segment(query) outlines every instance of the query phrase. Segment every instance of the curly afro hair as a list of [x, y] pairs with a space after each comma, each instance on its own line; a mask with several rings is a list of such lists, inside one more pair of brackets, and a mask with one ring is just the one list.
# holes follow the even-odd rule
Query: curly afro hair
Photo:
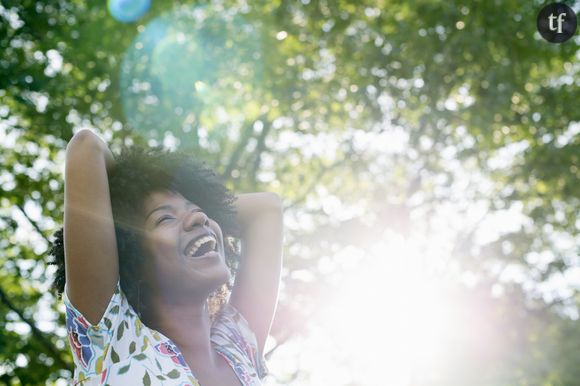
[[[240, 228], [234, 207], [235, 197], [224, 185], [219, 176], [203, 163], [182, 152], [170, 152], [159, 147], [149, 148], [135, 147], [124, 148], [116, 159], [113, 167], [108, 171], [108, 175], [111, 203], [114, 221], [119, 260], [120, 284], [129, 302], [137, 312], [141, 313], [142, 306], [138, 300], [138, 268], [145, 257], [139, 245], [139, 230], [135, 226], [135, 213], [141, 213], [143, 202], [148, 195], [156, 191], [167, 190], [178, 193], [202, 208], [207, 215], [219, 224], [223, 232], [226, 257], [226, 263], [234, 276], [240, 256]], [[65, 280], [65, 267], [63, 233], [62, 228], [57, 231], [49, 253], [53, 257], [52, 264], [57, 266], [56, 277], [51, 285], [60, 295], [64, 290]], [[231, 287], [230, 281], [208, 300], [212, 317], [224, 302]]]

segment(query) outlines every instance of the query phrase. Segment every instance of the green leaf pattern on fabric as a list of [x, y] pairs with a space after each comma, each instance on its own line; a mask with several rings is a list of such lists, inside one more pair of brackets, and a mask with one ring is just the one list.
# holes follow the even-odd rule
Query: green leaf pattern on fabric
[[[128, 302], [118, 283], [116, 290], [99, 325], [87, 327], [87, 334], [89, 345], [81, 350], [72, 350], [75, 369], [73, 385], [93, 386], [116, 385], [200, 386], [199, 382], [185, 361], [178, 347], [169, 339], [159, 332], [149, 328], [141, 321]], [[256, 337], [243, 317], [233, 306], [226, 304], [212, 325], [211, 341], [216, 351], [226, 359], [244, 386], [262, 386], [261, 379], [268, 373], [262, 356], [257, 349]], [[84, 317], [70, 302], [65, 292], [63, 299], [68, 311], [67, 316], [86, 323]], [[76, 356], [82, 352], [91, 353], [83, 358]]]
[[148, 372], [146, 372], [143, 378], [143, 385], [146, 386], [150, 386], [151, 384], [151, 379]]
[[133, 354], [135, 352], [136, 348], [136, 343], [134, 340], [129, 346], [129, 354]]
[[119, 355], [115, 352], [114, 347], [111, 352], [111, 358], [113, 362], [114, 363], [118, 363], [120, 360]]
[[122, 374], [126, 373], [129, 369], [131, 365], [129, 364], [120, 368], [117, 374], [121, 375]]

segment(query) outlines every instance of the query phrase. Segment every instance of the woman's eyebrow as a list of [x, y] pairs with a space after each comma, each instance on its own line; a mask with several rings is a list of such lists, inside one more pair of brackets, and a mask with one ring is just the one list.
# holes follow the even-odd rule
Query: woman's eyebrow
[[[154, 212], [164, 210], [173, 210], [173, 206], [168, 204], [166, 204], [158, 207], [149, 212], [145, 218], [145, 221], [148, 221], [147, 220]], [[193, 204], [189, 202], [186, 204], [186, 208], [192, 206], [193, 206]], [[199, 208], [198, 208], [194, 211], [198, 211], [201, 212], [203, 211]]]

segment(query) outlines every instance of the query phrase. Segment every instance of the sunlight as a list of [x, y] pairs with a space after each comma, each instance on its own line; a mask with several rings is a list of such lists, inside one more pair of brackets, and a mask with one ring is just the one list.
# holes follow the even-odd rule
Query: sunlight
[[444, 285], [431, 274], [434, 256], [421, 256], [418, 245], [392, 233], [387, 233], [383, 240], [370, 247], [368, 256], [360, 261], [360, 267], [350, 274], [344, 285], [324, 311], [316, 324], [322, 327], [316, 334], [323, 335], [329, 344], [324, 355], [319, 351], [314, 361], [318, 362], [317, 368], [329, 366], [327, 375], [340, 369], [342, 384], [406, 386], [417, 380], [416, 374], [435, 373], [445, 351], [444, 344], [445, 338], [454, 327], [450, 318], [450, 306], [446, 299]]

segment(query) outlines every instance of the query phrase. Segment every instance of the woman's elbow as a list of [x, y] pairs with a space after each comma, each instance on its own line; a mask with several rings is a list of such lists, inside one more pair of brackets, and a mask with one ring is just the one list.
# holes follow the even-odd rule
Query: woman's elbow
[[102, 148], [104, 142], [99, 136], [89, 129], [82, 129], [74, 134], [67, 146], [67, 153], [73, 151], [77, 148]]

